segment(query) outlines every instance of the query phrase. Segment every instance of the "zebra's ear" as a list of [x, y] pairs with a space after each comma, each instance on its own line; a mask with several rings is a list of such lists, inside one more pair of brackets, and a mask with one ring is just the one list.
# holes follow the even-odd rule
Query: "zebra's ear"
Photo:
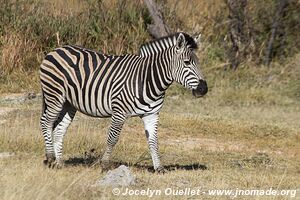
[[178, 50], [182, 50], [184, 47], [186, 42], [185, 37], [182, 33], [179, 33], [179, 35], [176, 41], [176, 46]]
[[193, 38], [196, 44], [200, 44], [201, 40], [201, 33], [197, 34], [193, 37]]

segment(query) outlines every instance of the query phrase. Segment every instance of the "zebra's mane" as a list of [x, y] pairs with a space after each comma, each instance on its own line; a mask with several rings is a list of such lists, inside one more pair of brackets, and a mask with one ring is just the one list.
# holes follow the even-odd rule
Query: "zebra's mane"
[[144, 57], [151, 54], [150, 48], [153, 49], [158, 49], [157, 46], [158, 46], [162, 49], [160, 50], [164, 50], [173, 46], [176, 44], [176, 41], [180, 33], [181, 33], [184, 35], [186, 42], [186, 46], [189, 48], [193, 49], [197, 49], [198, 47], [198, 46], [194, 39], [189, 35], [183, 32], [178, 32], [178, 33], [173, 34], [168, 36], [162, 37], [144, 44], [140, 47], [138, 55]]

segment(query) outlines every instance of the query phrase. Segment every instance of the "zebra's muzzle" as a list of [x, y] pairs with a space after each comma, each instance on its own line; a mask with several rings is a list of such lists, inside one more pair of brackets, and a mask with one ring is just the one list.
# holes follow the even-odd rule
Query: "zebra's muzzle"
[[206, 81], [202, 80], [201, 79], [197, 87], [197, 88], [192, 90], [193, 95], [198, 98], [199, 97], [201, 97], [205, 95], [208, 91], [208, 89]]

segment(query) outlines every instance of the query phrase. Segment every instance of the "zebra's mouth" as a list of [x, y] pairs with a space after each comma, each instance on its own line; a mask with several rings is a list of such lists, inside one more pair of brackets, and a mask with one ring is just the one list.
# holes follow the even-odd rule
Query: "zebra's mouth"
[[192, 90], [193, 95], [197, 98], [202, 97], [208, 92], [208, 89], [206, 81], [202, 80], [201, 79], [197, 87], [197, 88]]
[[193, 96], [195, 96], [197, 98], [205, 96], [201, 94], [195, 89], [193, 90], [192, 91]]

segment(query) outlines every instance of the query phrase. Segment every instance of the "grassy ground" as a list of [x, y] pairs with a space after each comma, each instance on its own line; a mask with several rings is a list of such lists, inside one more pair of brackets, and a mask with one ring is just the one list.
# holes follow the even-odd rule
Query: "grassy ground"
[[[172, 86], [161, 115], [159, 130], [160, 149], [163, 163], [170, 171], [164, 175], [155, 174], [148, 170], [151, 163], [141, 120], [137, 118], [129, 119], [124, 128], [119, 142], [113, 154], [113, 161], [127, 164], [137, 178], [137, 184], [128, 188], [133, 189], [162, 189], [170, 188], [182, 189], [186, 188], [217, 189], [299, 189], [300, 178], [299, 173], [300, 167], [299, 151], [300, 131], [299, 114], [300, 108], [298, 104], [286, 105], [227, 105], [217, 104], [215, 93], [201, 99], [194, 99], [191, 94], [185, 93], [175, 96], [170, 94], [177, 88]], [[60, 170], [53, 170], [45, 168], [41, 162], [44, 158], [43, 139], [39, 129], [40, 103], [32, 103], [12, 105], [2, 103], [1, 107], [12, 112], [1, 116], [2, 122], [0, 129], [0, 152], [14, 152], [15, 156], [0, 159], [1, 199], [98, 199], [117, 198], [112, 193], [110, 187], [92, 187], [104, 174], [99, 166], [89, 167], [89, 163], [103, 152], [109, 119], [99, 119], [87, 117], [81, 114], [77, 115], [69, 130], [64, 143], [66, 166]], [[155, 196], [155, 199], [229, 199], [225, 196], [165, 196]], [[256, 196], [249, 199], [289, 199], [291, 196]], [[96, 148], [96, 154], [89, 157], [89, 150]], [[135, 199], [140, 199], [140, 196], [126, 196]], [[243, 196], [236, 199], [247, 198]]]

